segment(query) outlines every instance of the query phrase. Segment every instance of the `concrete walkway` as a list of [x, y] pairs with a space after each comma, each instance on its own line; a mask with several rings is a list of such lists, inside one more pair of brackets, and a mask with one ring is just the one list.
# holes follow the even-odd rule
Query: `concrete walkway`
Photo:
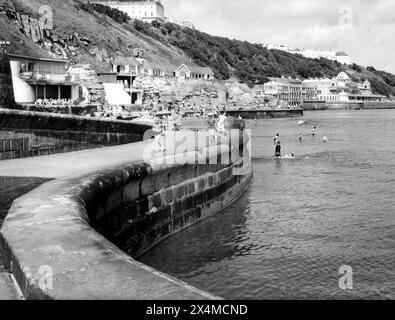
[[136, 143], [98, 149], [94, 149], [68, 153], [64, 153], [46, 156], [11, 160], [0, 161], [0, 176], [13, 177], [27, 177], [50, 178], [59, 178], [80, 172], [94, 171], [104, 167], [133, 162], [138, 161], [142, 161], [144, 150], [153, 142], [149, 141], [145, 141]]

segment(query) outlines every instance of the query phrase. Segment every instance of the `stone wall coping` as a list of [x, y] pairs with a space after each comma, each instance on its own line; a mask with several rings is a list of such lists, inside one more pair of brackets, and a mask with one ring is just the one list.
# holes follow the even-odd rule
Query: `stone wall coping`
[[[119, 187], [137, 179], [142, 179], [151, 174], [155, 174], [147, 164], [142, 162], [133, 164], [104, 169], [95, 173], [58, 179], [46, 183], [14, 201], [0, 233], [0, 248], [3, 252], [6, 260], [6, 267], [11, 270], [24, 295], [28, 299], [93, 300], [179, 300], [185, 299], [198, 300], [221, 299], [155, 270], [133, 259], [97, 232], [90, 226], [86, 206], [93, 197], [101, 192]], [[53, 289], [43, 289], [39, 284], [43, 276], [39, 268], [49, 266], [53, 271]]]
[[[70, 115], [54, 113], [44, 112], [27, 111], [23, 111], [11, 109], [0, 108], [0, 122], [3, 116], [19, 116], [27, 118], [31, 117], [32, 118], [36, 118], [64, 120], [69, 120], [84, 121], [88, 123], [92, 123], [113, 124], [121, 125], [127, 127], [131, 127], [138, 128], [142, 131], [152, 129], [152, 126], [133, 123], [121, 120], [116, 120], [103, 118], [85, 117], [87, 116]], [[24, 129], [38, 129], [36, 128], [29, 128]], [[3, 128], [7, 130], [7, 127]]]

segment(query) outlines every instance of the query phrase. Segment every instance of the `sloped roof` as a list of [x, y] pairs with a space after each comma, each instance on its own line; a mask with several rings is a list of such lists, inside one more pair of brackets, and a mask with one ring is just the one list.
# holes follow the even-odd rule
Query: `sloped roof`
[[160, 64], [156, 62], [151, 61], [147, 61], [147, 59], [144, 63], [145, 68], [146, 67], [149, 67], [153, 69], [161, 69], [162, 71], [163, 67], [161, 64]]
[[274, 81], [279, 82], [285, 84], [301, 84], [301, 80], [296, 79], [282, 78], [269, 77], [270, 82], [271, 81]]
[[209, 67], [201, 67], [189, 65], [183, 64], [175, 71], [177, 71], [184, 66], [185, 67], [192, 73], [199, 74], [205, 74], [214, 76], [215, 75], [211, 68]]
[[126, 57], [118, 56], [114, 59], [113, 64], [118, 65], [138, 65], [138, 64], [137, 60], [133, 57], [132, 56], [128, 57]]

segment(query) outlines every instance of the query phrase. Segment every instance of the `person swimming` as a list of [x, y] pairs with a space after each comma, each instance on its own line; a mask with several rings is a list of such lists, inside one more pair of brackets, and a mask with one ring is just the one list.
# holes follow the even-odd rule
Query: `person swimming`
[[303, 141], [303, 136], [301, 133], [298, 138], [299, 142], [302, 143]]
[[328, 137], [324, 135], [322, 139], [322, 142], [325, 143], [328, 141]]
[[312, 130], [312, 136], [315, 137], [316, 135], [317, 128], [315, 125], [314, 128]]
[[286, 159], [294, 159], [295, 157], [296, 156], [292, 153], [288, 153], [290, 154], [287, 154], [283, 157], [281, 158]]

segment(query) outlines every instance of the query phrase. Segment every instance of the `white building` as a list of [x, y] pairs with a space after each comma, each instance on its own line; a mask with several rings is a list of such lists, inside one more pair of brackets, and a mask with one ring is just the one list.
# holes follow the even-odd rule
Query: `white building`
[[255, 86], [253, 89], [255, 97], [269, 97], [288, 103], [289, 105], [300, 106], [304, 101], [317, 99], [317, 90], [316, 86], [304, 83], [299, 79], [287, 78], [284, 77], [280, 78], [269, 78], [270, 81], [262, 85]]
[[90, 2], [105, 5], [115, 9], [117, 9], [127, 14], [131, 19], [135, 19], [140, 20], [147, 22], [151, 22], [157, 20], [164, 22], [165, 20], [164, 7], [161, 2], [161, 0], [144, 0], [136, 1], [132, 0], [128, 1], [117, 1], [95, 0]]
[[341, 72], [339, 75], [331, 79], [327, 78], [321, 79], [308, 79], [303, 81], [303, 84], [316, 88], [318, 94], [317, 96], [318, 100], [328, 102], [366, 101], [382, 101], [385, 97], [381, 95], [374, 95], [371, 88], [371, 83], [367, 80], [360, 82], [354, 82], [346, 72]]
[[195, 28], [194, 24], [188, 21], [183, 21], [172, 19], [170, 19], [166, 18], [166, 22], [167, 22], [179, 25], [179, 26], [188, 28], [195, 29]]
[[282, 45], [264, 44], [263, 46], [271, 50], [279, 50], [287, 52], [293, 54], [299, 54], [307, 58], [316, 59], [324, 58], [333, 61], [337, 61], [342, 64], [346, 64], [348, 65], [352, 63], [351, 57], [347, 53], [343, 52], [339, 52], [330, 50], [306, 49], [298, 49], [290, 48], [286, 45]]

